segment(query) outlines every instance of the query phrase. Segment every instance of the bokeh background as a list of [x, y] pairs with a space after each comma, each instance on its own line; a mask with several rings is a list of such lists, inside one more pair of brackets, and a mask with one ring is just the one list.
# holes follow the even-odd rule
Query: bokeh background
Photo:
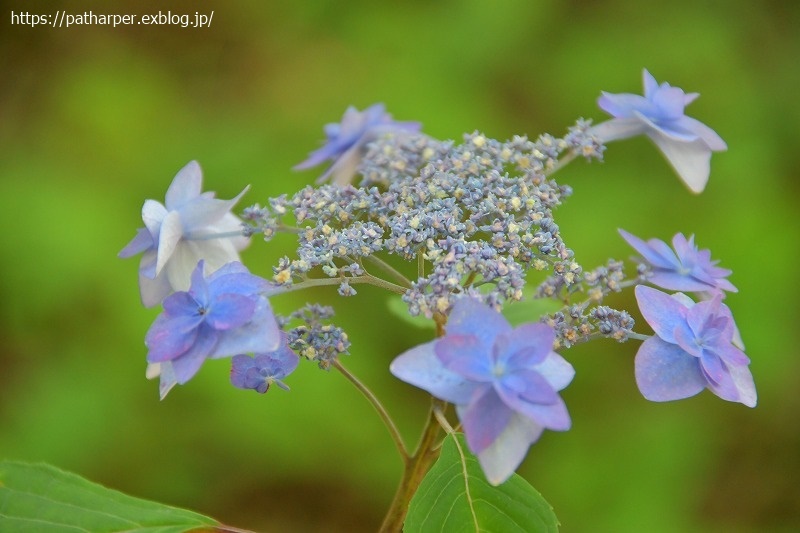
[[[796, 531], [800, 526], [800, 361], [797, 346], [798, 175], [797, 168], [800, 4], [791, 0], [556, 1], [258, 2], [96, 1], [34, 2], [0, 1], [0, 457], [51, 463], [130, 494], [197, 510], [229, 524], [264, 531], [375, 531], [399, 481], [400, 464], [387, 433], [370, 407], [342, 377], [305, 363], [289, 380], [293, 390], [259, 395], [229, 387], [227, 361], [208, 362], [198, 376], [160, 403], [156, 383], [145, 380], [143, 336], [158, 311], [141, 308], [136, 283], [137, 259], [119, 260], [115, 254], [135, 235], [144, 198], [162, 199], [174, 173], [192, 158], [201, 161], [206, 188], [227, 199], [252, 184], [241, 207], [299, 189], [318, 175], [289, 170], [321, 142], [323, 123], [337, 121], [346, 107], [384, 102], [398, 120], [421, 120], [428, 135], [454, 139], [477, 128], [501, 140], [516, 134], [562, 133], [577, 117], [604, 118], [594, 103], [600, 92], [641, 92], [641, 69], [701, 96], [689, 113], [716, 129], [729, 144], [729, 152], [714, 155], [710, 185], [700, 197], [687, 193], [657, 151], [644, 138], [610, 145], [603, 164], [574, 163], [558, 174], [576, 192], [556, 214], [565, 238], [586, 268], [632, 254], [615, 230], [620, 226], [645, 238], [690, 233], [729, 269], [739, 292], [728, 297], [747, 346], [761, 399], [753, 411], [706, 393], [675, 404], [647, 403], [635, 389], [632, 361], [639, 343], [597, 342], [565, 352], [578, 374], [564, 394], [574, 421], [568, 433], [548, 433], [531, 450], [520, 472], [553, 504], [566, 532], [713, 532]], [[386, 311], [388, 296], [366, 286], [352, 299], [338, 298], [333, 289], [273, 298], [275, 307], [287, 313], [307, 301], [337, 304], [337, 322], [348, 331], [354, 346], [345, 363], [381, 396], [409, 441], [414, 443], [426, 412], [426, 397], [391, 377], [386, 366], [392, 357], [432, 334], [399, 322]], [[36, 28], [10, 25], [11, 11], [53, 13], [57, 8], [76, 13], [214, 13], [210, 29], [163, 26]], [[254, 243], [242, 256], [251, 269], [266, 276], [277, 258], [292, 251], [290, 238]], [[631, 293], [610, 302], [634, 309]]]

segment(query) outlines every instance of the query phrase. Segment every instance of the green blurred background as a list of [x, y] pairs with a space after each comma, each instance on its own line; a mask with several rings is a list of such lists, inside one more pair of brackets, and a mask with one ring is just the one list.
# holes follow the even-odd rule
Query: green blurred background
[[[556, 214], [565, 238], [585, 268], [632, 253], [615, 231], [619, 226], [645, 238], [690, 232], [728, 268], [739, 291], [728, 298], [746, 343], [761, 400], [756, 410], [722, 401], [707, 392], [684, 402], [649, 404], [635, 390], [632, 361], [639, 343], [597, 342], [565, 352], [578, 373], [564, 395], [574, 420], [571, 432], [546, 434], [531, 450], [520, 472], [553, 504], [566, 532], [706, 532], [795, 531], [800, 525], [800, 366], [797, 355], [797, 167], [800, 3], [789, 1], [569, 1], [245, 2], [93, 1], [65, 2], [0, 2], [0, 239], [0, 457], [51, 463], [130, 494], [194, 509], [233, 525], [264, 531], [372, 531], [376, 528], [399, 480], [400, 464], [387, 433], [369, 406], [341, 376], [304, 364], [290, 379], [291, 393], [276, 390], [262, 396], [229, 387], [227, 361], [208, 362], [197, 377], [159, 403], [156, 383], [145, 380], [143, 335], [158, 312], [141, 308], [136, 283], [137, 259], [119, 260], [115, 254], [135, 235], [144, 198], [162, 199], [175, 172], [193, 158], [203, 165], [206, 188], [227, 199], [252, 184], [242, 207], [304, 186], [318, 173], [290, 171], [322, 138], [322, 124], [338, 120], [346, 107], [384, 102], [398, 120], [421, 120], [427, 134], [452, 139], [477, 128], [498, 139], [547, 131], [559, 135], [578, 117], [605, 118], [594, 103], [600, 92], [641, 92], [641, 70], [702, 96], [688, 112], [711, 126], [729, 143], [729, 152], [714, 155], [710, 185], [698, 198], [687, 193], [656, 150], [643, 139], [609, 145], [604, 164], [575, 163], [558, 174], [576, 192]], [[391, 377], [386, 366], [394, 355], [430, 338], [430, 332], [396, 323], [385, 310], [387, 295], [366, 286], [346, 301], [330, 290], [273, 298], [274, 306], [287, 313], [308, 300], [337, 304], [338, 320], [354, 342], [346, 364], [381, 395], [409, 441], [415, 441], [427, 408], [425, 396]], [[210, 29], [163, 26], [36, 28], [10, 25], [11, 10], [50, 13], [65, 8], [74, 13], [215, 12]], [[267, 245], [257, 241], [242, 256], [253, 271], [266, 275], [278, 257], [291, 252], [291, 240], [279, 238]], [[630, 293], [609, 303], [634, 309]]]

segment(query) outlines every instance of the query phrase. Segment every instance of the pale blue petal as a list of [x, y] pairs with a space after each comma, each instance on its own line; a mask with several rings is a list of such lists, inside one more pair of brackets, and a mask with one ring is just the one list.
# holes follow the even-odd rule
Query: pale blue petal
[[738, 397], [737, 401], [749, 407], [755, 407], [757, 403], [757, 394], [752, 374], [747, 365], [739, 365], [733, 366], [729, 365], [728, 369], [735, 387], [738, 392]]
[[677, 300], [662, 292], [652, 288], [637, 284], [635, 288], [635, 295], [642, 315], [658, 336], [665, 341], [675, 343], [674, 333], [677, 328], [685, 325], [685, 315], [687, 308]]
[[204, 318], [200, 315], [170, 317], [162, 313], [157, 318], [146, 334], [145, 344], [148, 348], [147, 361], [152, 363], [173, 360], [190, 350], [195, 343], [198, 336], [198, 329]]
[[[525, 401], [524, 397], [521, 397], [501, 385], [495, 389], [500, 397], [507, 406], [515, 412], [520, 413], [534, 421], [538, 424], [548, 429], [559, 431], [567, 431], [571, 426], [571, 420], [565, 404], [561, 398], [555, 394], [551, 397], [552, 403], [536, 403]], [[538, 384], [532, 383], [531, 386], [535, 386]]]
[[650, 337], [641, 345], [635, 358], [635, 374], [637, 386], [644, 397], [651, 401], [661, 402], [681, 399], [693, 396], [700, 392], [708, 385], [700, 369], [699, 361], [682, 350], [679, 346], [667, 343], [656, 337]]
[[154, 247], [155, 243], [150, 232], [147, 228], [139, 228], [135, 237], [118, 253], [118, 257], [123, 258], [127, 258], [146, 251]]
[[655, 78], [649, 72], [647, 69], [643, 69], [643, 91], [645, 98], [652, 98], [656, 91], [658, 90], [659, 86]]
[[553, 388], [558, 391], [562, 390], [570, 384], [575, 375], [575, 371], [572, 365], [556, 352], [550, 352], [546, 359], [535, 367], [535, 370], [545, 377]]
[[686, 116], [681, 119], [681, 125], [688, 130], [692, 132], [700, 138], [708, 147], [711, 151], [723, 151], [727, 150], [727, 145], [723, 139], [712, 129], [706, 125], [693, 118]]
[[700, 358], [701, 368], [706, 378], [709, 382], [709, 385], [722, 384], [725, 376], [726, 376], [726, 370], [720, 358], [715, 354], [704, 350]]
[[[139, 279], [140, 295], [142, 303], [145, 307], [152, 307], [161, 303], [165, 297], [169, 295], [173, 290], [165, 273], [152, 279], [144, 274], [140, 272]], [[154, 249], [152, 255], [154, 260], [156, 253]], [[144, 262], [146, 257], [143, 257], [142, 262]], [[146, 252], [145, 256], [150, 252]]]
[[174, 252], [183, 235], [183, 229], [179, 212], [172, 211], [167, 213], [162, 222], [160, 229], [158, 242], [158, 257], [156, 267], [156, 275], [160, 274], [162, 270], [169, 260]]
[[171, 361], [176, 381], [180, 384], [184, 384], [190, 380], [197, 372], [205, 361], [213, 351], [217, 342], [219, 337], [216, 331], [207, 327], [200, 327], [196, 341], [188, 351], [178, 358]]
[[621, 229], [617, 229], [619, 233], [628, 244], [635, 250], [651, 265], [658, 268], [671, 269], [676, 265], [677, 259], [674, 254], [662, 240], [664, 247], [657, 246], [658, 239], [652, 239], [647, 242]]
[[178, 211], [188, 238], [205, 237], [217, 233], [216, 228], [210, 228], [214, 225], [220, 223], [246, 192], [249, 188], [249, 186], [244, 189], [234, 198], [230, 200], [223, 200], [212, 198], [198, 198], [186, 204]]
[[159, 370], [160, 380], [159, 388], [160, 400], [164, 399], [173, 387], [177, 384], [177, 380], [171, 362], [167, 361], [159, 364], [160, 366]]
[[[238, 273], [231, 273], [226, 264], [208, 277], [209, 288], [212, 298], [224, 294], [229, 294], [254, 295], [266, 291], [269, 287], [269, 283], [264, 279], [249, 273], [246, 269], [242, 272]], [[224, 269], [226, 271], [223, 275], [218, 275]], [[237, 264], [241, 265], [241, 263], [234, 262], [228, 264]]]
[[515, 413], [497, 439], [477, 456], [480, 464], [490, 484], [494, 486], [500, 485], [510, 477], [522, 462], [530, 447], [541, 435], [544, 429], [533, 421], [519, 414]]
[[144, 223], [154, 240], [157, 240], [159, 235], [161, 225], [163, 220], [167, 215], [168, 211], [160, 202], [153, 200], [146, 200], [142, 208], [142, 218]]
[[393, 360], [390, 366], [390, 372], [399, 379], [405, 382], [427, 391], [434, 396], [445, 401], [456, 404], [467, 404], [478, 384], [469, 381], [457, 374], [445, 368], [436, 354], [434, 344], [439, 341], [431, 341], [408, 350]]
[[470, 335], [447, 335], [436, 342], [434, 350], [445, 368], [469, 380], [477, 382], [491, 382], [494, 378], [492, 371], [493, 365], [491, 353], [484, 344], [480, 344], [477, 337]]
[[507, 405], [516, 411], [524, 411], [527, 406], [531, 404], [553, 405], [558, 402], [559, 396], [546, 378], [534, 370], [518, 370], [508, 374], [495, 381], [495, 390]]
[[256, 308], [256, 302], [254, 298], [238, 294], [233, 294], [229, 293], [220, 295], [214, 299], [206, 316], [207, 323], [216, 330], [228, 330], [240, 327], [252, 319]]
[[699, 193], [703, 191], [707, 183], [710, 172], [710, 166], [711, 150], [701, 138], [691, 142], [677, 141], [655, 131], [651, 131], [647, 134], [661, 151], [681, 179], [693, 193]]
[[522, 325], [509, 332], [499, 334], [496, 339], [494, 348], [498, 362], [504, 366], [507, 372], [512, 373], [521, 369], [531, 369], [543, 361], [552, 350], [555, 334], [552, 328], [542, 323], [531, 323]]
[[511, 331], [512, 327], [503, 315], [486, 305], [472, 298], [465, 297], [456, 301], [450, 314], [446, 327], [446, 334], [451, 335], [473, 335], [479, 338], [480, 343], [490, 349], [493, 345], [498, 334]]
[[606, 121], [591, 127], [587, 132], [597, 138], [599, 142], [604, 144], [612, 141], [624, 139], [636, 136], [645, 133], [647, 126], [639, 117], [633, 117], [629, 118], [617, 118]]
[[670, 290], [692, 292], [708, 291], [715, 288], [715, 285], [711, 285], [707, 283], [702, 282], [687, 275], [672, 271], [660, 271], [656, 270], [647, 279], [647, 281], [662, 288]]
[[208, 276], [227, 263], [240, 260], [240, 256], [228, 239], [215, 239], [202, 241], [192, 241], [182, 240], [177, 246], [170, 260], [166, 266], [165, 271], [174, 290], [187, 290], [191, 273], [199, 261], [203, 259], [205, 266], [205, 272]]
[[163, 304], [164, 310], [168, 316], [172, 317], [183, 316], [193, 316], [198, 314], [200, 306], [196, 300], [187, 292], [177, 292], [164, 299]]
[[202, 186], [202, 172], [199, 164], [195, 161], [189, 161], [176, 175], [168, 189], [165, 198], [167, 209], [171, 210], [176, 210], [200, 195]]
[[654, 105], [642, 96], [628, 93], [612, 94], [613, 93], [602, 92], [602, 96], [598, 98], [597, 105], [604, 111], [616, 118], [623, 119], [634, 117], [634, 111], [654, 111]]
[[475, 456], [488, 448], [499, 436], [505, 428], [512, 417], [513, 411], [502, 400], [491, 386], [487, 385], [481, 389], [477, 389], [466, 408], [460, 411], [460, 420], [463, 426], [466, 439], [469, 448]]
[[269, 303], [266, 298], [260, 296], [251, 320], [243, 326], [219, 332], [219, 341], [208, 357], [215, 358], [229, 357], [237, 354], [273, 352], [279, 348], [281, 341], [281, 333]]

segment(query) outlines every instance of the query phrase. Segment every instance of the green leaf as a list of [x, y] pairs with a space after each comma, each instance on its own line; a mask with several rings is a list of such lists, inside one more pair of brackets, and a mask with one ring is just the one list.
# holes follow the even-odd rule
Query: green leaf
[[559, 523], [552, 508], [536, 490], [521, 477], [515, 474], [501, 486], [493, 487], [488, 483], [477, 460], [467, 449], [463, 436], [458, 434], [458, 442], [464, 453], [463, 461], [455, 440], [451, 434], [446, 438], [439, 459], [423, 480], [411, 501], [404, 527], [404, 533], [433, 532], [483, 532], [502, 533], [513, 532], [524, 533], [557, 532]]
[[0, 464], [0, 531], [29, 532], [89, 532], [93, 533], [114, 532], [177, 533], [202, 529], [212, 532], [219, 523], [196, 513], [128, 496], [45, 464], [29, 464], [3, 460]]

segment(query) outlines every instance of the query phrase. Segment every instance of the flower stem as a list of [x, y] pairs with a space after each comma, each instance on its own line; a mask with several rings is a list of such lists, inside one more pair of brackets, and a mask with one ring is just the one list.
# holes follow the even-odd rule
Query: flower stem
[[439, 455], [440, 451], [438, 439], [441, 427], [435, 413], [444, 409], [447, 404], [441, 400], [433, 398], [427, 422], [416, 450], [413, 455], [405, 460], [403, 476], [390, 507], [380, 528], [380, 533], [394, 533], [401, 532], [411, 499], [418, 489], [421, 482]]
[[333, 366], [353, 384], [367, 399], [378, 413], [388, 430], [401, 456], [405, 460], [409, 459], [409, 455], [399, 431], [387, 411], [372, 391], [342, 365], [338, 359], [334, 359]]
[[368, 255], [364, 258], [377, 266], [385, 272], [393, 277], [400, 283], [407, 288], [411, 288], [411, 281], [393, 267], [378, 257], [372, 255]]
[[284, 287], [277, 287], [277, 290], [272, 294], [281, 294], [312, 287], [332, 285], [338, 285], [345, 281], [351, 284], [368, 284], [376, 286], [398, 294], [403, 294], [407, 292], [406, 288], [400, 286], [369, 274], [359, 276], [326, 278], [318, 278], [310, 279]]

